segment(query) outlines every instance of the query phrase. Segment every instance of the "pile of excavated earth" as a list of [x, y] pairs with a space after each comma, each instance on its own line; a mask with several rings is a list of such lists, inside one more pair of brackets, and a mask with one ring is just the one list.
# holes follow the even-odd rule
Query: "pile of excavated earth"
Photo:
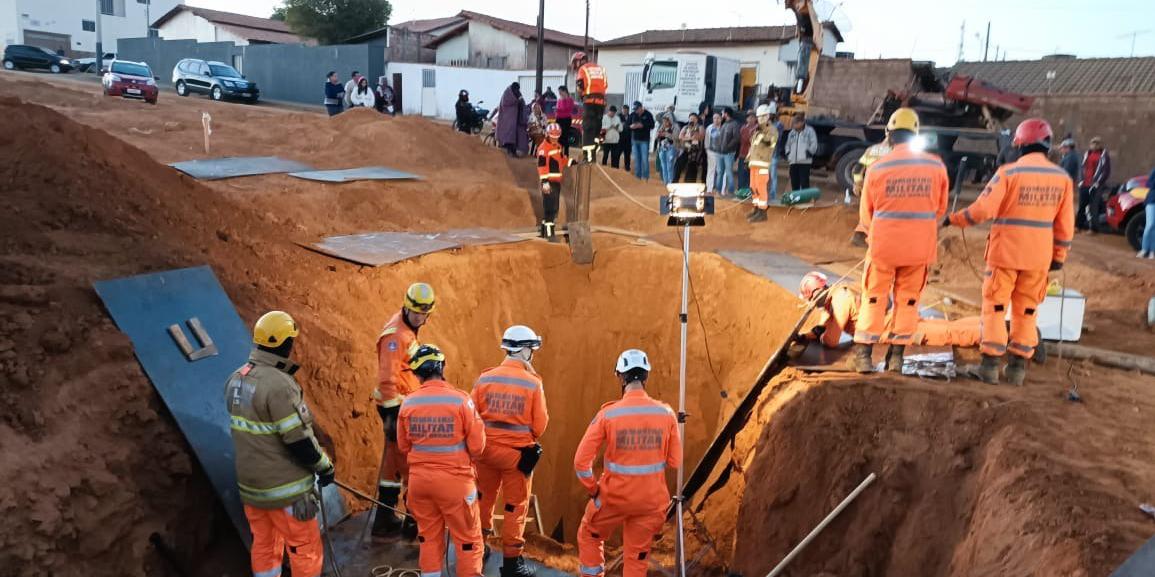
[[[533, 167], [429, 120], [356, 111], [332, 118], [306, 112], [164, 97], [156, 108], [100, 97], [90, 84], [8, 75], [0, 79], [0, 229], [0, 485], [0, 573], [19, 575], [243, 575], [247, 559], [196, 458], [92, 289], [93, 281], [195, 265], [210, 264], [246, 323], [270, 308], [290, 311], [302, 325], [299, 375], [308, 403], [331, 439], [340, 480], [372, 492], [381, 448], [380, 424], [370, 399], [376, 376], [375, 340], [381, 325], [398, 308], [404, 287], [418, 279], [435, 285], [440, 306], [421, 336], [447, 351], [449, 379], [463, 388], [502, 357], [496, 340], [508, 324], [528, 324], [543, 334], [545, 344], [537, 360], [553, 416], [535, 482], [546, 532], [571, 541], [584, 504], [584, 492], [572, 474], [572, 452], [596, 408], [618, 394], [611, 363], [622, 348], [644, 348], [656, 364], [650, 393], [674, 405], [677, 397], [680, 243], [659, 218], [623, 195], [653, 207], [662, 189], [609, 169], [594, 182], [592, 223], [644, 235], [597, 234], [594, 265], [573, 265], [566, 245], [534, 241], [437, 253], [383, 268], [364, 268], [299, 247], [324, 235], [372, 231], [430, 231], [474, 227], [524, 230], [534, 226]], [[1155, 531], [1155, 524], [1137, 505], [1155, 500], [1155, 378], [1053, 358], [1032, 370], [1023, 388], [992, 387], [971, 382], [783, 371], [761, 394], [753, 416], [689, 506], [696, 518], [687, 534], [694, 573], [764, 574], [869, 473], [879, 478], [792, 566], [790, 575], [1107, 575]], [[689, 342], [687, 462], [692, 466], [803, 312], [795, 295], [711, 253], [714, 249], [778, 250], [848, 271], [863, 255], [845, 242], [857, 217], [841, 207], [772, 213], [769, 223], [747, 225], [742, 207], [720, 215], [695, 236]], [[1141, 307], [1155, 290], [1155, 276], [1115, 238], [1079, 239], [1065, 281], [1088, 295], [1088, 344], [1137, 354], [1155, 349], [1155, 336], [1142, 329]], [[322, 184], [275, 175], [202, 183], [179, 173], [164, 163], [204, 157], [200, 112], [213, 114], [213, 156], [276, 155], [326, 168], [381, 164], [420, 174], [424, 180]], [[983, 237], [950, 232], [932, 290], [962, 303], [977, 301]], [[539, 542], [531, 554], [563, 568], [573, 566], [572, 548]], [[1068, 403], [1062, 395], [1072, 381], [1080, 383], [1085, 403]], [[655, 560], [669, 564], [672, 539], [666, 538]]]

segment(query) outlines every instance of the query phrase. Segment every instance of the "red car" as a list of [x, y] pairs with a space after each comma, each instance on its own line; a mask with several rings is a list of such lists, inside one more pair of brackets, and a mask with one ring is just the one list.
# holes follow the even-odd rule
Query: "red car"
[[1106, 208], [1106, 220], [1109, 226], [1122, 232], [1135, 250], [1139, 250], [1146, 221], [1144, 204], [1146, 196], [1151, 193], [1147, 187], [1147, 175], [1133, 177], [1121, 186], [1116, 194], [1109, 199]]
[[136, 99], [140, 99], [155, 105], [158, 99], [159, 91], [156, 78], [146, 63], [121, 60], [113, 60], [102, 79], [103, 90], [105, 95]]

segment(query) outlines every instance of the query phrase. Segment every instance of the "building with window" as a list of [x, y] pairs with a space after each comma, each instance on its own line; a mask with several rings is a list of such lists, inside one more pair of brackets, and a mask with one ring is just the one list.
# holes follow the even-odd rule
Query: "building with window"
[[311, 40], [295, 35], [285, 22], [270, 19], [183, 5], [173, 7], [154, 21], [153, 26], [159, 37], [168, 40], [195, 40], [199, 42], [232, 42], [239, 46], [254, 44], [314, 44]]
[[149, 23], [179, 4], [183, 4], [183, 0], [0, 0], [0, 40], [4, 44], [28, 44], [64, 53], [71, 57], [95, 55], [98, 5], [100, 14], [100, 30], [105, 52], [114, 52], [118, 39], [149, 36]]

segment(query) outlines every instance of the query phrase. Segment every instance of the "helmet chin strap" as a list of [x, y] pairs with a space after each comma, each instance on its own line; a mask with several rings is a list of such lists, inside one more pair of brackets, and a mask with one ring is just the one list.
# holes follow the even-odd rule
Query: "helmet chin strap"
[[514, 352], [507, 352], [507, 357], [519, 360], [527, 363], [531, 363], [533, 355], [533, 349], [529, 347], [524, 347]]

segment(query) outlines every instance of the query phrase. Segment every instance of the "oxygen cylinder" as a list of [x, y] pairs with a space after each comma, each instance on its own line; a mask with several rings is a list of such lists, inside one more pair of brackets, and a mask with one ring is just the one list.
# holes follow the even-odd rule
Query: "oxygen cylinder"
[[788, 206], [806, 203], [816, 201], [820, 196], [820, 190], [815, 187], [802, 189], [788, 192], [782, 198], [782, 204]]

